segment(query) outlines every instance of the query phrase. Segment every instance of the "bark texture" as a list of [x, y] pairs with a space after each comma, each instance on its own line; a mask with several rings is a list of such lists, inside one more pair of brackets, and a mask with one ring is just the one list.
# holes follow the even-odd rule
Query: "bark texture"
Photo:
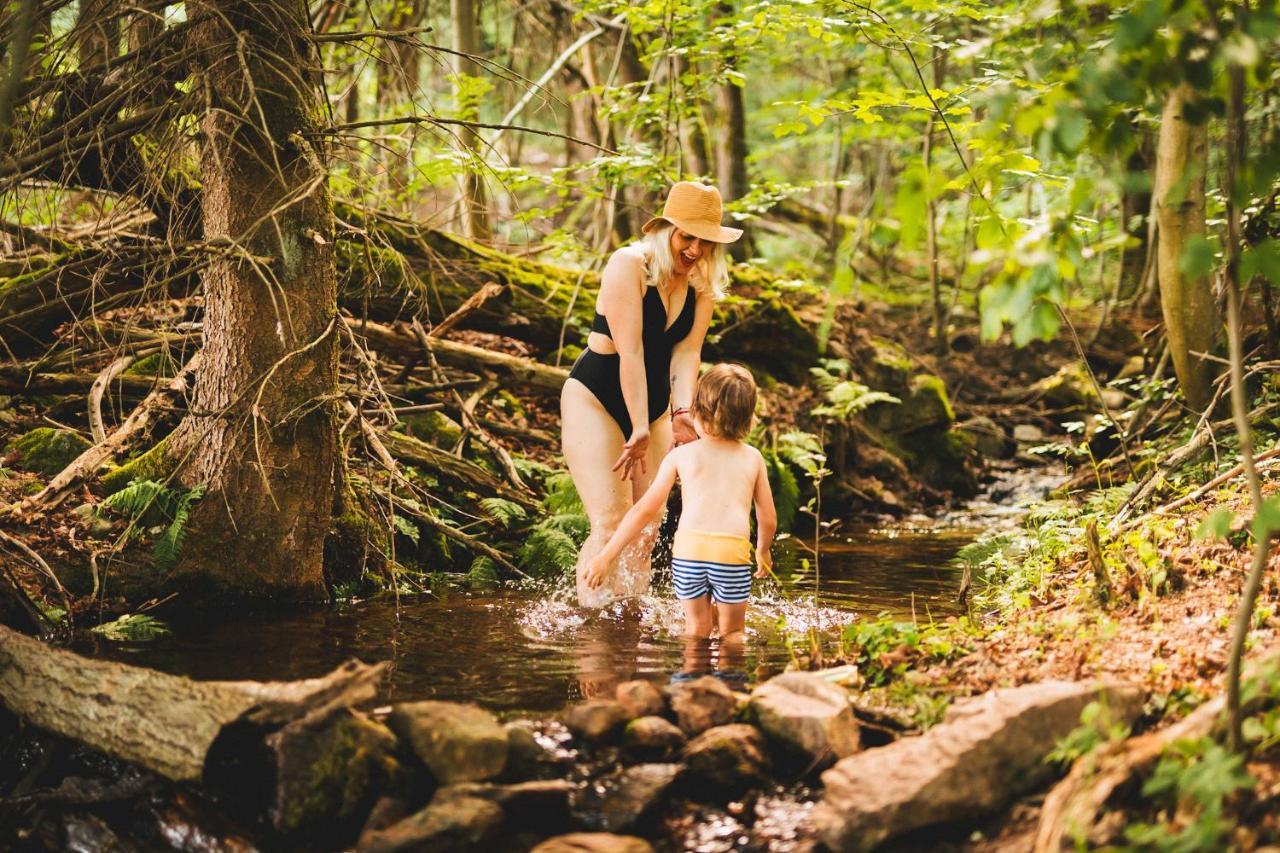
[[210, 491], [194, 512], [179, 574], [206, 578], [216, 589], [238, 595], [278, 595], [289, 598], [322, 598], [322, 552], [334, 503], [338, 471], [337, 400], [337, 291], [331, 208], [323, 153], [312, 140], [323, 116], [301, 4], [278, 2], [219, 2], [199, 34], [206, 91], [211, 107], [204, 119], [202, 162], [205, 239], [226, 241], [263, 261], [251, 261], [235, 250], [213, 260], [205, 271], [204, 364], [196, 380], [196, 411], [182, 423], [175, 447], [189, 450], [184, 481], [207, 484]]
[[1208, 281], [1204, 276], [1189, 276], [1182, 271], [1184, 251], [1191, 242], [1205, 234], [1205, 181], [1207, 165], [1207, 129], [1203, 121], [1195, 123], [1186, 116], [1194, 94], [1190, 86], [1183, 84], [1170, 91], [1165, 98], [1157, 154], [1156, 200], [1158, 221], [1157, 266], [1161, 303], [1171, 359], [1180, 387], [1189, 406], [1201, 412], [1209, 402], [1211, 363], [1196, 353], [1209, 353], [1215, 345], [1221, 324]]

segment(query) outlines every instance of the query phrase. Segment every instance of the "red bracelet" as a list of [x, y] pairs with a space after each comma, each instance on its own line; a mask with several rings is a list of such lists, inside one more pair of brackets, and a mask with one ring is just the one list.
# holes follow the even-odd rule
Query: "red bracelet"
[[673, 408], [671, 412], [671, 416], [673, 419], [677, 416], [681, 414], [687, 414], [691, 411], [688, 407], [681, 407], [677, 408]]

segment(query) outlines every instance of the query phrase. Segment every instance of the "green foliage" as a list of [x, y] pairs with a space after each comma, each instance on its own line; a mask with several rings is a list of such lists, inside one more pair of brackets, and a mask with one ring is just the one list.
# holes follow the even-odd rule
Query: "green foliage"
[[206, 486], [200, 484], [189, 490], [173, 489], [160, 482], [148, 480], [137, 480], [104, 500], [102, 506], [116, 511], [130, 518], [132, 531], [138, 531], [143, 524], [153, 520], [160, 529], [153, 547], [157, 570], [166, 570], [174, 566], [180, 554], [191, 509], [205, 494]]
[[866, 684], [873, 686], [883, 685], [898, 678], [916, 663], [921, 661], [938, 662], [949, 660], [964, 653], [966, 649], [957, 643], [954, 633], [946, 627], [931, 622], [922, 626], [912, 622], [897, 621], [882, 613], [878, 618], [859, 620], [846, 626], [842, 633], [842, 639]]
[[543, 577], [557, 577], [572, 569], [576, 562], [578, 553], [585, 535], [578, 541], [569, 531], [581, 531], [580, 516], [562, 514], [551, 516], [537, 523], [531, 528], [517, 555], [520, 567], [534, 576]]
[[417, 547], [420, 540], [420, 530], [417, 524], [405, 517], [394, 513], [391, 517], [392, 528], [395, 532], [406, 537]]
[[813, 415], [837, 421], [847, 421], [872, 405], [882, 402], [896, 404], [902, 403], [900, 399], [885, 392], [872, 390], [865, 385], [849, 379], [839, 379], [823, 367], [814, 367], [810, 369], [816, 384], [823, 392], [827, 402], [813, 409]]
[[1122, 722], [1113, 720], [1108, 703], [1100, 699], [1087, 704], [1081, 713], [1079, 726], [1059, 741], [1046, 759], [1050, 763], [1066, 766], [1105, 743], [1122, 740], [1130, 735], [1130, 728]]
[[528, 516], [524, 507], [519, 504], [505, 499], [493, 497], [479, 500], [480, 506], [504, 528], [511, 528], [526, 520]]
[[169, 630], [165, 623], [145, 614], [126, 614], [110, 622], [104, 623], [89, 629], [114, 642], [146, 642], [168, 634]]
[[466, 585], [472, 589], [488, 589], [497, 586], [500, 582], [500, 577], [497, 566], [492, 559], [487, 556], [482, 555], [474, 559], [465, 578]]
[[773, 495], [778, 521], [778, 530], [783, 531], [791, 531], [800, 503], [800, 493], [798, 480], [788, 465], [781, 460], [776, 450], [767, 446], [761, 452], [765, 462], [767, 475]]
[[791, 430], [779, 436], [776, 443], [776, 452], [779, 457], [798, 468], [811, 479], [818, 480], [830, 473], [825, 467], [826, 455], [820, 439], [814, 434], [798, 430]]
[[1143, 786], [1142, 795], [1155, 801], [1179, 817], [1176, 821], [1164, 819], [1152, 824], [1140, 823], [1126, 827], [1125, 836], [1128, 841], [1145, 849], [1191, 853], [1195, 851], [1216, 851], [1225, 849], [1227, 837], [1234, 824], [1224, 814], [1230, 798], [1238, 791], [1249, 789], [1255, 782], [1243, 768], [1244, 756], [1232, 753], [1208, 737], [1195, 740], [1175, 742], [1163, 755], [1152, 775]]

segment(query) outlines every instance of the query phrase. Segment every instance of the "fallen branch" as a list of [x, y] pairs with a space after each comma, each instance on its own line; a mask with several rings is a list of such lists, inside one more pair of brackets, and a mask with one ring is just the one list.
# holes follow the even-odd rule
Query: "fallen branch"
[[139, 356], [131, 355], [125, 355], [112, 361], [107, 367], [103, 369], [95, 379], [90, 389], [88, 405], [88, 417], [91, 433], [95, 444], [102, 444], [107, 438], [103, 421], [101, 407], [103, 396], [109, 384], [137, 360]]

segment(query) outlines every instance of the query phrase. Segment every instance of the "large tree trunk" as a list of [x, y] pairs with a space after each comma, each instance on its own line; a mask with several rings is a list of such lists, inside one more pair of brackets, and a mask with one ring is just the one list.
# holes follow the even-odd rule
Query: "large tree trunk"
[[322, 149], [313, 141], [324, 111], [312, 75], [316, 60], [307, 49], [305, 7], [296, 3], [242, 0], [210, 4], [211, 20], [200, 33], [205, 89], [211, 106], [203, 122], [203, 213], [206, 239], [223, 239], [270, 263], [250, 262], [232, 253], [214, 260], [205, 272], [204, 365], [197, 377], [195, 411], [180, 427], [174, 448], [190, 448], [182, 474], [186, 482], [207, 484], [208, 495], [194, 510], [178, 573], [209, 580], [216, 589], [232, 594], [322, 598], [322, 552], [334, 504], [338, 474], [337, 389], [337, 294], [331, 206]]
[[1149, 243], [1148, 233], [1149, 229], [1148, 217], [1151, 211], [1152, 190], [1141, 188], [1141, 178], [1152, 171], [1150, 139], [1145, 134], [1125, 162], [1125, 184], [1121, 192], [1120, 226], [1137, 242], [1133, 245], [1122, 247], [1121, 253], [1117, 294], [1121, 300], [1131, 300], [1138, 294], [1146, 267]]
[[1184, 251], [1191, 241], [1205, 234], [1205, 183], [1207, 164], [1207, 131], [1204, 122], [1194, 123], [1187, 118], [1186, 111], [1195, 96], [1190, 86], [1183, 84], [1168, 92], [1164, 103], [1157, 154], [1156, 198], [1159, 234], [1157, 263], [1160, 297], [1171, 359], [1179, 384], [1189, 406], [1201, 412], [1210, 400], [1210, 363], [1200, 354], [1209, 353], [1215, 345], [1221, 325], [1207, 277], [1185, 275], [1180, 268]]
[[[746, 162], [748, 155], [743, 87], [726, 81], [717, 88], [717, 106], [721, 127], [716, 147], [718, 188], [726, 202], [736, 201], [746, 195], [750, 188]], [[728, 248], [733, 259], [740, 262], [753, 254], [749, 233]], [[729, 5], [728, 12], [733, 10]]]
[[[474, 239], [488, 240], [490, 233], [483, 176], [474, 162], [464, 174], [463, 215], [464, 234]], [[473, 0], [451, 0], [452, 48], [458, 54], [476, 55], [479, 50], [477, 23], [477, 10]], [[476, 129], [463, 127], [458, 132], [458, 139], [471, 153], [477, 164], [484, 160], [483, 141]], [[467, 57], [455, 54], [452, 58], [455, 75], [478, 76], [478, 66]], [[464, 108], [464, 118], [478, 119], [478, 112]], [[455, 90], [460, 94], [464, 89], [459, 86]], [[459, 107], [468, 107], [460, 102]]]

